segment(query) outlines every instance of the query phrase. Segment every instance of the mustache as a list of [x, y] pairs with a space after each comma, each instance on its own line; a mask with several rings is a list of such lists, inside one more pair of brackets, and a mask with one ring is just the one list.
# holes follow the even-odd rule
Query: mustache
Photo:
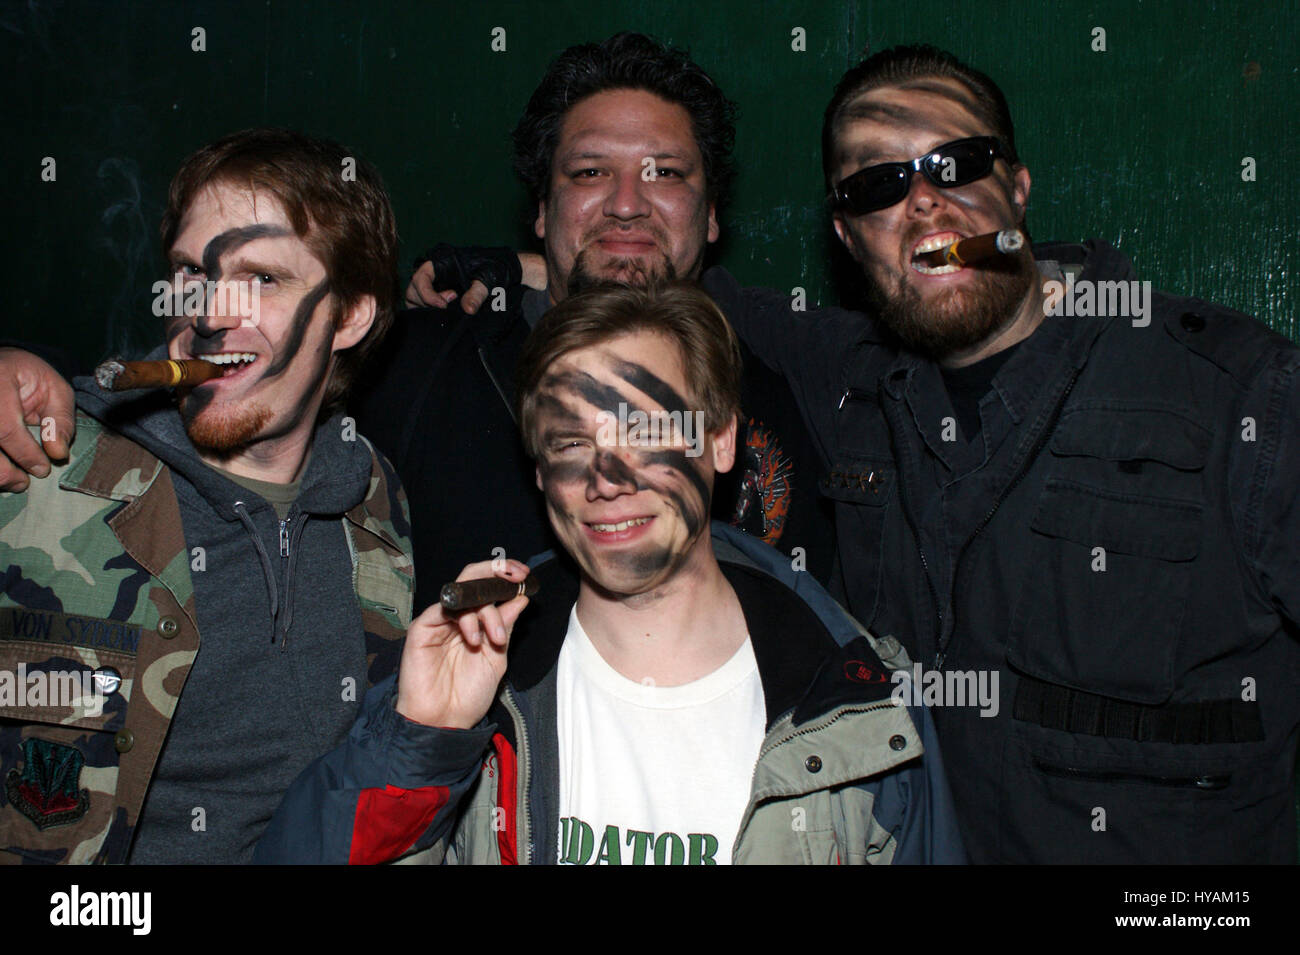
[[903, 237], [903, 246], [909, 248], [925, 235], [940, 232], [950, 231], [965, 235], [955, 218], [944, 218], [925, 222], [918, 222], [908, 228]]
[[606, 225], [595, 228], [583, 234], [581, 244], [584, 249], [595, 242], [607, 236], [633, 235], [649, 236], [661, 249], [668, 245], [668, 238], [666, 232], [658, 225], [650, 223], [633, 227], [618, 225]]

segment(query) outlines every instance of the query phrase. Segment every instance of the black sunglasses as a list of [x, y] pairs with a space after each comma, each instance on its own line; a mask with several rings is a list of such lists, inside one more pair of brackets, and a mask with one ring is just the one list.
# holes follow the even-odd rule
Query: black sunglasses
[[840, 181], [828, 197], [833, 208], [858, 216], [891, 206], [905, 198], [909, 192], [913, 173], [920, 170], [935, 187], [948, 189], [966, 185], [988, 175], [992, 170], [996, 159], [1001, 158], [1010, 162], [1008, 151], [996, 137], [971, 137], [950, 142], [936, 147], [923, 156], [906, 162], [892, 162], [866, 167]]

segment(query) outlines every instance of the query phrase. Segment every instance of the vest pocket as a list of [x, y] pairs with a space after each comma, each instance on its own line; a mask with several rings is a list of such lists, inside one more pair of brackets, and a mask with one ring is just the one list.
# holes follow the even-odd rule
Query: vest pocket
[[1029, 524], [1032, 532], [1030, 555], [1011, 622], [1007, 655], [1014, 668], [1047, 682], [1136, 703], [1159, 704], [1168, 701], [1174, 689], [1176, 659], [1193, 563], [1199, 551], [1202, 507], [1197, 503], [1147, 497], [1055, 478], [1049, 479]]
[[1086, 745], [1067, 742], [1060, 746], [1046, 742], [1048, 731], [1020, 726], [1009, 742], [997, 818], [1015, 820], [1015, 824], [1003, 826], [998, 861], [1025, 864], [1169, 864], [1242, 862], [1242, 851], [1231, 836], [1239, 822], [1237, 770], [1240, 762], [1224, 755], [1228, 747], [1196, 747], [1197, 752], [1154, 751], [1150, 745], [1127, 742], [1098, 741]]

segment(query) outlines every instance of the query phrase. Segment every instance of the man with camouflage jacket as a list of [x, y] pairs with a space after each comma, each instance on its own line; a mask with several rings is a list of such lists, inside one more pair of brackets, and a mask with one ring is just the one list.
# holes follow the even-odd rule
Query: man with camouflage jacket
[[311, 759], [343, 739], [366, 687], [392, 674], [410, 615], [413, 580], [405, 499], [389, 466], [335, 409], [359, 364], [391, 323], [397, 232], [378, 174], [363, 163], [345, 177], [351, 153], [334, 144], [279, 130], [249, 130], [209, 145], [187, 159], [173, 181], [161, 232], [173, 282], [154, 301], [165, 327], [167, 357], [220, 365], [221, 376], [170, 392], [108, 392], [89, 379], [77, 380], [77, 434], [68, 459], [22, 494], [0, 495], [0, 792], [0, 862], [245, 862], [285, 788]]

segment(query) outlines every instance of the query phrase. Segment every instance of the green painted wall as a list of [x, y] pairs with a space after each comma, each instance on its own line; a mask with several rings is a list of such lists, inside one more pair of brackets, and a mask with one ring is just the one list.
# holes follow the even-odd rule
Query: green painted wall
[[[716, 258], [751, 283], [806, 287], [813, 298], [834, 299], [817, 146], [820, 115], [836, 79], [864, 48], [924, 40], [949, 48], [1000, 81], [1013, 107], [1023, 156], [1035, 177], [1029, 221], [1036, 239], [1106, 237], [1132, 256], [1143, 275], [1168, 289], [1224, 301], [1296, 338], [1296, 213], [1300, 184], [1294, 104], [1300, 97], [1296, 52], [1297, 0], [1268, 4], [1150, 2], [925, 4], [883, 3], [608, 2], [312, 4], [279, 0], [45, 4], [0, 7], [0, 68], [5, 74], [3, 177], [7, 230], [0, 265], [9, 292], [3, 334], [68, 345], [89, 362], [114, 348], [153, 339], [149, 287], [160, 269], [156, 227], [169, 176], [185, 153], [220, 134], [251, 124], [290, 124], [346, 142], [380, 166], [393, 192], [407, 260], [434, 239], [525, 245], [532, 241], [527, 199], [510, 174], [507, 134], [543, 68], [561, 47], [632, 27], [688, 48], [741, 106], [737, 150], [742, 173]], [[57, 159], [57, 182], [40, 181], [41, 160]], [[806, 30], [807, 52], [791, 51], [791, 30]], [[1242, 158], [1256, 159], [1256, 182], [1242, 182]], [[192, 28], [206, 30], [206, 53], [191, 50]], [[506, 30], [506, 52], [491, 51], [491, 30]], [[1105, 29], [1106, 52], [1092, 51], [1095, 27]]]

